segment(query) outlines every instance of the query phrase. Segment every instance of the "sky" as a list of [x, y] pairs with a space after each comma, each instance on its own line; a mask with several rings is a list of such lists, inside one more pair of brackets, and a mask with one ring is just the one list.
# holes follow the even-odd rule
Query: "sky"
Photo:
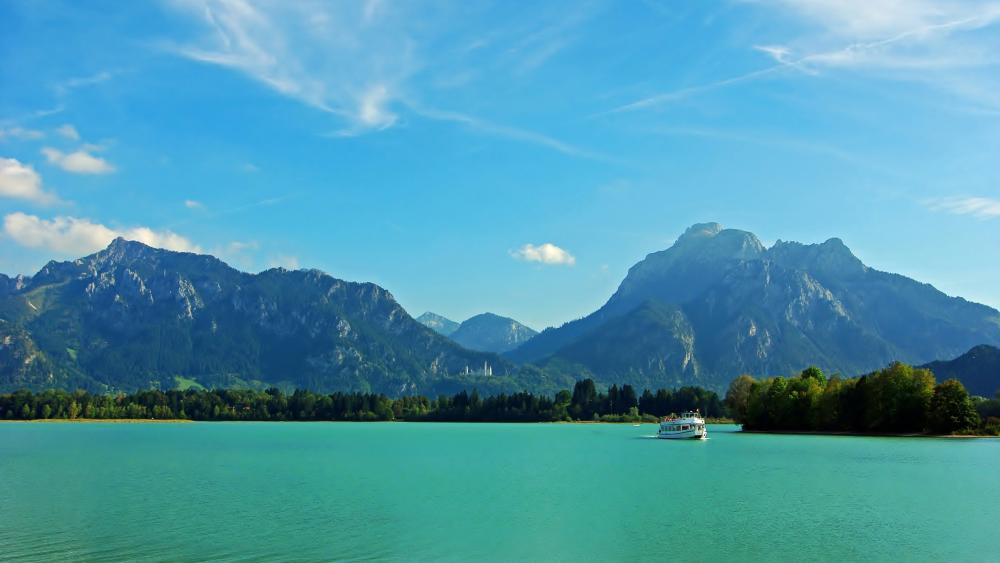
[[869, 266], [910, 276], [971, 300], [1000, 307], [1000, 2], [901, 0], [696, 0], [495, 2], [168, 0], [160, 2], [4, 0], [0, 13], [0, 273], [32, 274], [48, 261], [85, 256], [121, 236], [165, 248], [215, 254], [239, 270], [318, 268], [342, 279], [380, 283], [414, 316], [429, 310], [459, 321], [484, 311], [507, 315], [539, 329], [587, 315], [605, 302], [635, 262], [670, 245], [691, 224], [710, 221], [756, 233], [766, 245], [778, 239], [814, 243], [838, 236]]

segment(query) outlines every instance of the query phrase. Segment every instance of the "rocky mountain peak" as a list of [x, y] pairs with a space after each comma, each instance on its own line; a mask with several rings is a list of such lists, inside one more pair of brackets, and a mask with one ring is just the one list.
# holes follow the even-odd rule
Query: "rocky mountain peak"
[[784, 242], [779, 240], [767, 252], [767, 257], [785, 267], [798, 270], [809, 271], [815, 277], [824, 283], [855, 278], [864, 274], [868, 269], [839, 238], [831, 238], [820, 244], [804, 244], [796, 242]]
[[448, 337], [457, 330], [460, 324], [443, 316], [428, 311], [416, 318], [417, 321], [438, 333]]
[[[759, 258], [766, 249], [754, 233], [735, 229], [725, 229], [718, 223], [703, 223], [693, 225], [686, 230], [672, 247], [662, 253], [683, 254], [695, 253], [702, 259], [728, 259], [747, 260]], [[661, 253], [653, 253], [651, 257]]]
[[734, 265], [744, 261], [761, 259], [766, 249], [753, 233], [735, 229], [725, 229], [718, 223], [694, 224], [668, 249], [650, 254], [643, 260], [632, 267], [607, 306], [609, 313], [620, 314], [630, 310], [646, 299], [654, 299], [667, 303], [677, 304], [683, 303], [704, 291]]
[[713, 237], [724, 230], [723, 226], [719, 223], [715, 222], [709, 222], [705, 223], [698, 223], [693, 225], [686, 229], [681, 238]]
[[117, 237], [104, 249], [90, 256], [92, 262], [99, 264], [120, 264], [130, 262], [152, 253], [159, 251], [140, 242], [128, 240], [122, 237]]

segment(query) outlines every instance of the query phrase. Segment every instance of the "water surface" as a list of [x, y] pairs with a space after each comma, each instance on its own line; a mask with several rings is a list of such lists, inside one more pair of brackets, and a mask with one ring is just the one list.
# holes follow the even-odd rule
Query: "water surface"
[[1000, 441], [737, 434], [734, 427], [713, 426], [707, 443], [652, 440], [656, 425], [329, 423], [56, 424], [0, 424], [0, 556], [44, 560], [456, 560], [873, 560], [997, 560], [1000, 519]]

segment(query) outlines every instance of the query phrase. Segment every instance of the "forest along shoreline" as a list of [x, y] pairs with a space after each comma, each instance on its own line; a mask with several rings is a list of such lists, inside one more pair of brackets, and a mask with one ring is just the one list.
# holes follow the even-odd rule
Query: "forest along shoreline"
[[994, 399], [971, 397], [959, 379], [950, 379], [938, 384], [930, 370], [896, 362], [883, 369], [855, 378], [826, 377], [820, 369], [811, 367], [790, 378], [775, 377], [759, 380], [743, 374], [731, 382], [725, 400], [727, 411], [743, 428], [744, 432], [877, 436], [1000, 436], [1000, 391]]
[[576, 383], [572, 391], [562, 389], [552, 397], [524, 392], [481, 397], [475, 390], [432, 399], [424, 396], [405, 396], [394, 399], [382, 394], [337, 392], [328, 395], [302, 390], [287, 395], [275, 387], [263, 391], [244, 389], [145, 391], [117, 395], [47, 390], [36, 394], [26, 390], [0, 395], [0, 419], [15, 420], [137, 419], [215, 421], [381, 421], [442, 422], [594, 422], [622, 423], [654, 422], [671, 413], [697, 409], [711, 418], [725, 419], [725, 408], [716, 392], [694, 387], [675, 389], [644, 390], [640, 396], [631, 385], [615, 386], [599, 392], [593, 380], [586, 379]]
[[792, 377], [773, 377], [760, 380], [743, 374], [732, 381], [723, 402], [715, 392], [698, 387], [646, 390], [639, 395], [631, 385], [613, 385], [602, 392], [590, 378], [578, 381], [572, 390], [561, 390], [551, 397], [524, 392], [481, 397], [476, 390], [431, 398], [416, 395], [392, 398], [382, 394], [356, 392], [323, 394], [301, 389], [287, 395], [276, 387], [265, 390], [231, 389], [146, 390], [128, 394], [94, 394], [84, 391], [47, 390], [36, 394], [27, 389], [0, 395], [0, 421], [87, 422], [280, 421], [567, 423], [655, 423], [674, 413], [698, 410], [713, 424], [737, 423], [745, 433], [840, 435], [900, 437], [1000, 436], [1000, 394], [994, 399], [971, 397], [959, 380], [951, 379], [938, 384], [930, 371], [897, 363], [858, 378], [828, 377], [813, 366]]

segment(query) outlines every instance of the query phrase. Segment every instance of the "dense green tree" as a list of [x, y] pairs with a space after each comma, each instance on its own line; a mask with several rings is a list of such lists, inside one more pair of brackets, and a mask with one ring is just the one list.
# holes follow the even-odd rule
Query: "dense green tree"
[[575, 384], [571, 400], [570, 409], [571, 415], [578, 419], [590, 419], [596, 411], [597, 393], [595, 384], [592, 379], [588, 378], [580, 381]]
[[743, 374], [734, 379], [730, 384], [725, 397], [725, 404], [730, 417], [739, 422], [743, 422], [746, 420], [752, 386], [756, 383], [751, 375]]
[[817, 381], [820, 385], [825, 385], [827, 381], [826, 377], [821, 369], [815, 366], [810, 366], [801, 372], [800, 377], [803, 379], [813, 379]]
[[930, 428], [934, 433], [948, 434], [960, 431], [968, 432], [979, 426], [980, 418], [964, 386], [957, 379], [949, 379], [935, 387], [930, 404], [929, 421]]

